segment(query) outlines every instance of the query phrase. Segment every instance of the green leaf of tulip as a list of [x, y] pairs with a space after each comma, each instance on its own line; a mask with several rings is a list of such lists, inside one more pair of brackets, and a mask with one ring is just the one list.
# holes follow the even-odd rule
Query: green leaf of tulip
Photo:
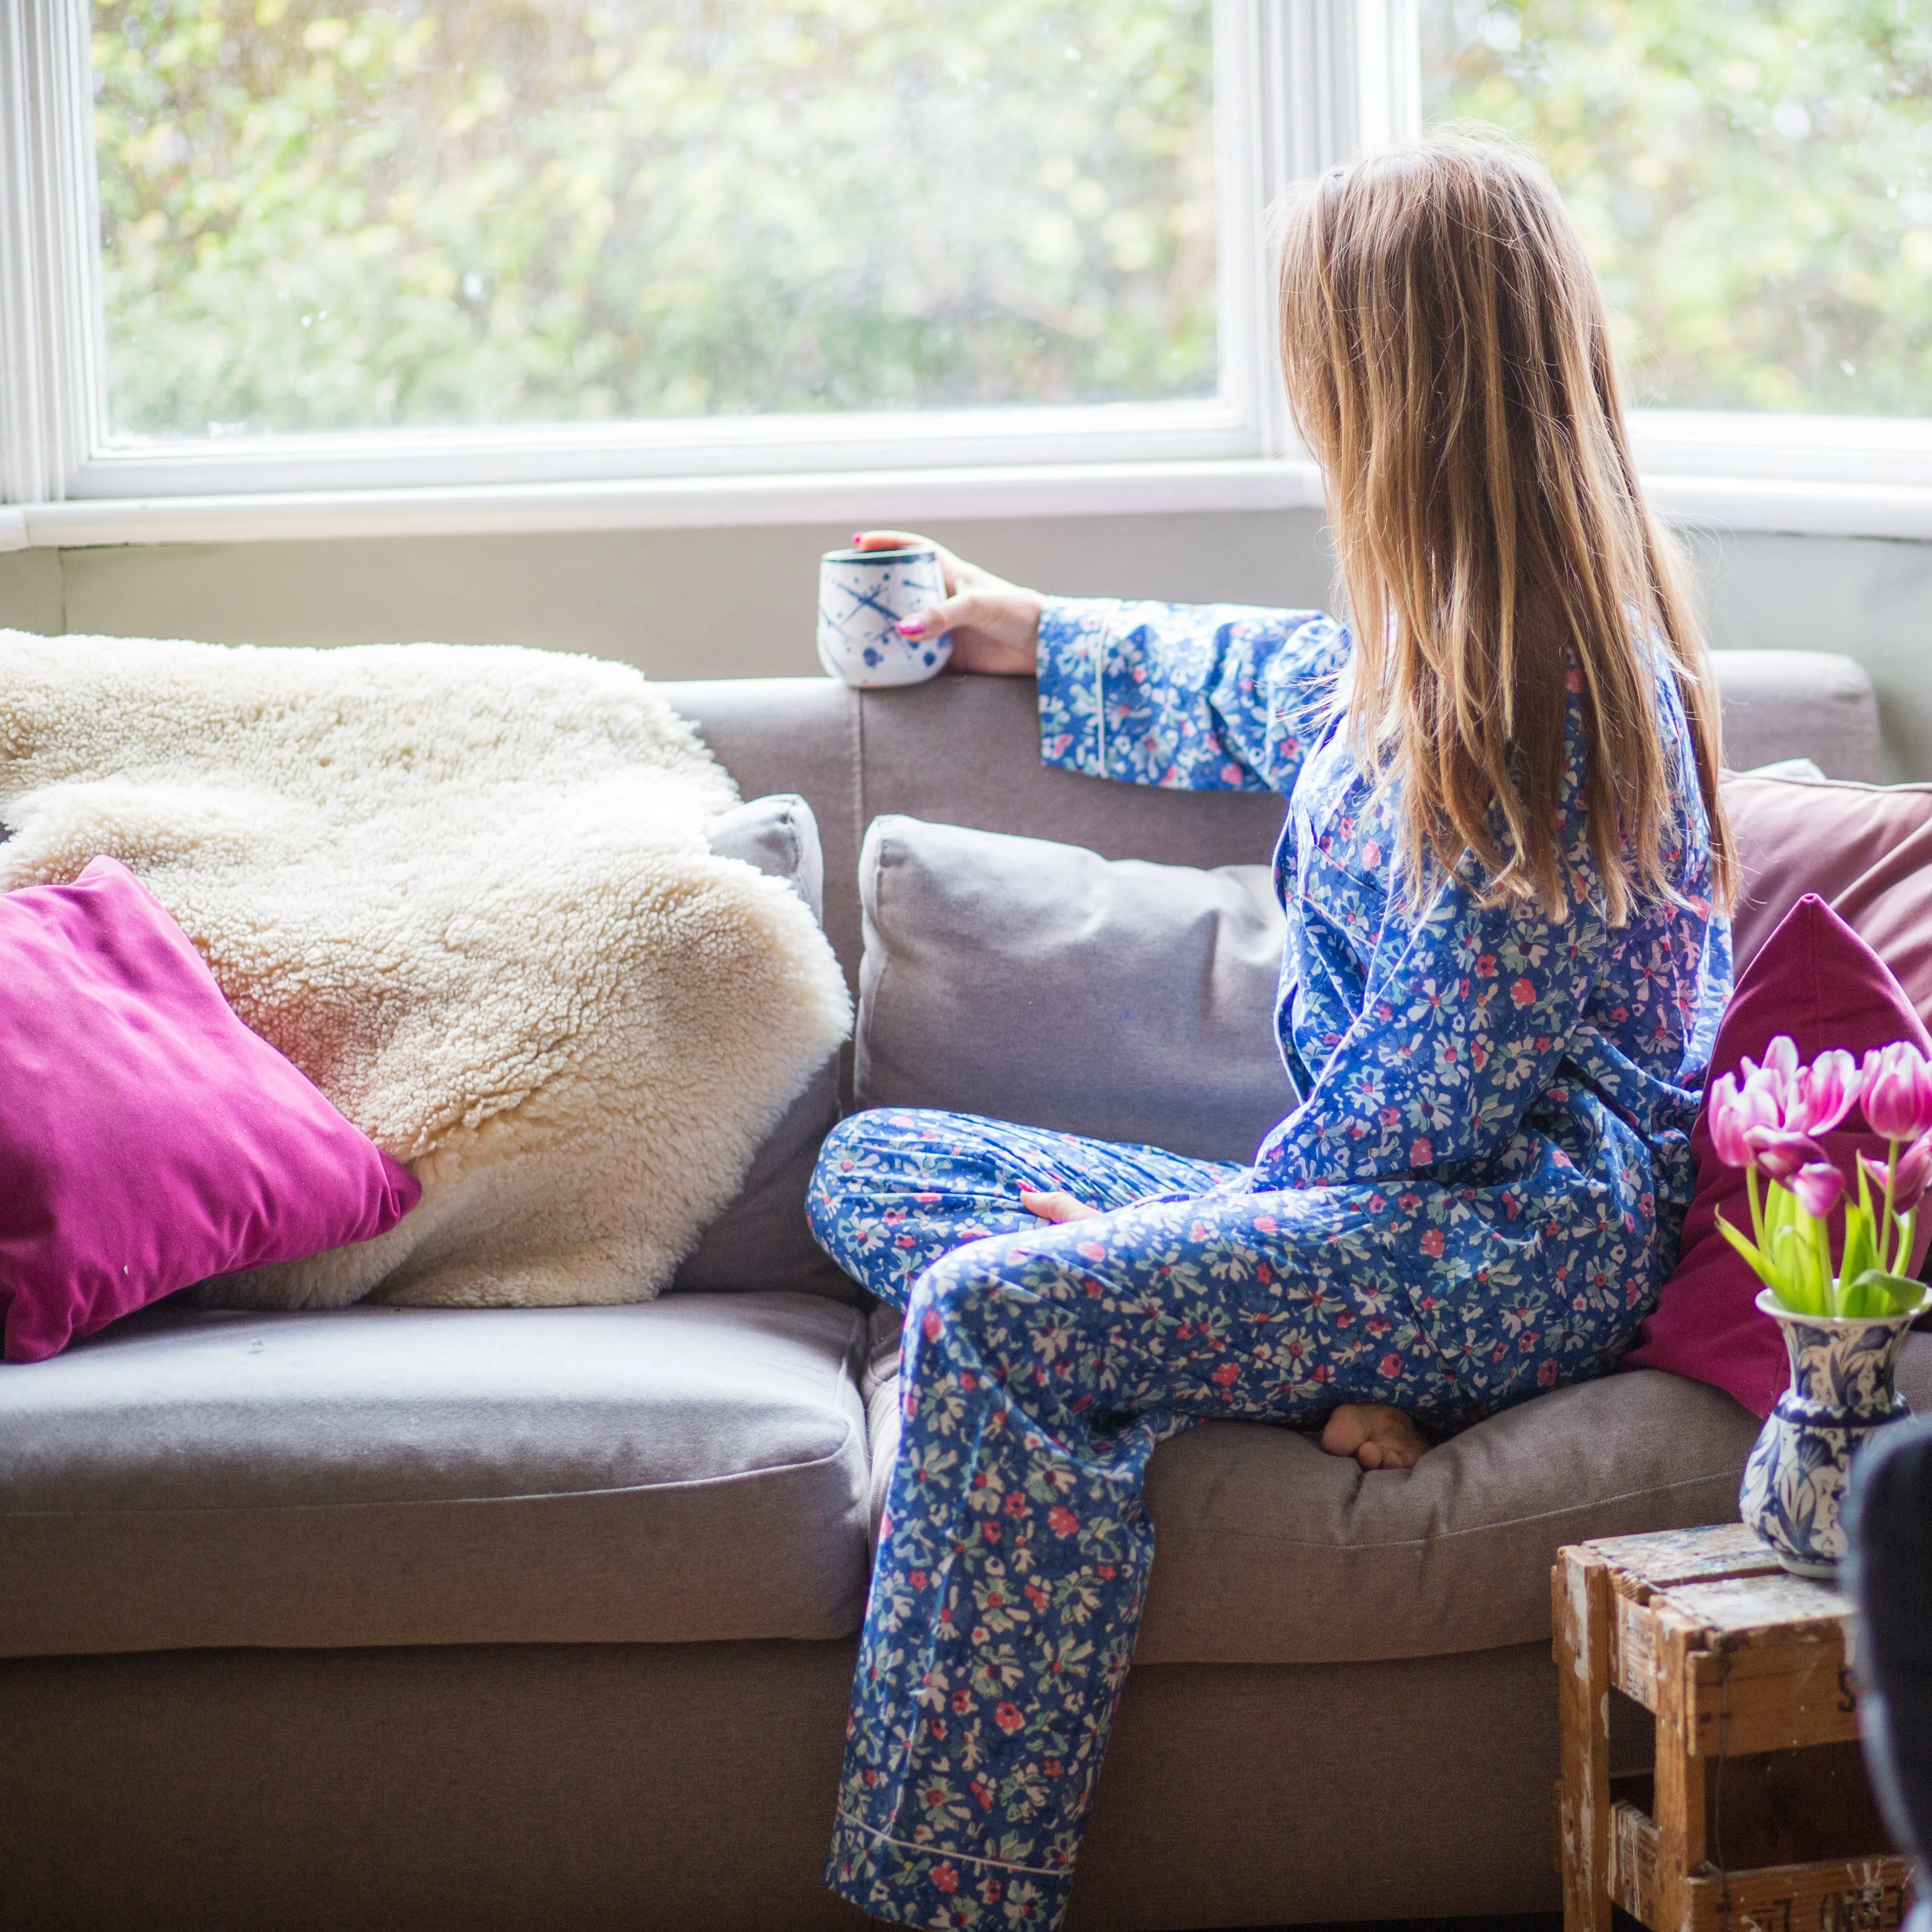
[[1721, 1234], [1766, 1286], [1774, 1288], [1778, 1286], [1768, 1258], [1742, 1232], [1729, 1224], [1720, 1212], [1715, 1216], [1716, 1225]]
[[1924, 1283], [1908, 1276], [1891, 1274], [1874, 1268], [1842, 1280], [1840, 1313], [1851, 1318], [1893, 1317], [1913, 1312], [1927, 1303], [1928, 1291]]
[[1865, 1193], [1864, 1175], [1860, 1174], [1862, 1197], [1858, 1206], [1846, 1211], [1846, 1238], [1840, 1268], [1841, 1279], [1854, 1280], [1868, 1272], [1882, 1269], [1868, 1196]]

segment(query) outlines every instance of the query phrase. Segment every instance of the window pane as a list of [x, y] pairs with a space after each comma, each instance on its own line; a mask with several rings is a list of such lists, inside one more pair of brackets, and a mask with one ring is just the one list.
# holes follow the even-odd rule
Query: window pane
[[158, 436], [1172, 399], [1213, 394], [1217, 377], [1210, 0], [146, 0], [94, 8], [94, 41], [110, 418], [118, 432]]
[[1468, 0], [1423, 0], [1424, 113], [1496, 122], [1532, 140], [1554, 167], [1616, 310], [1636, 398], [1660, 407], [1932, 416], [1932, 8], [1922, 0], [1526, 0], [1515, 6]]

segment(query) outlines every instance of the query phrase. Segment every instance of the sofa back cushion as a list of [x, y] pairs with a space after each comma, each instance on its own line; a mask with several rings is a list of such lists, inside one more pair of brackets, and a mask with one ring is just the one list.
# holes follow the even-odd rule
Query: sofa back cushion
[[856, 1048], [855, 1098], [859, 1106], [906, 1105], [988, 1114], [1112, 1140], [1150, 1143], [1198, 1157], [1248, 1161], [1260, 1137], [1295, 1103], [1295, 1094], [1270, 1043], [1270, 1018], [1282, 951], [1284, 922], [1265, 866], [1202, 869], [1102, 858], [1082, 848], [887, 815], [873, 821], [861, 854], [860, 890], [866, 939]]
[[[658, 687], [672, 706], [693, 723], [748, 798], [776, 791], [801, 794], [815, 812], [825, 854], [824, 928], [856, 988], [861, 937], [857, 856], [866, 829], [874, 817], [892, 813], [990, 831], [1059, 840], [1112, 858], [1206, 868], [1268, 861], [1284, 815], [1283, 801], [1267, 793], [1188, 793], [1124, 784], [1048, 767], [1041, 764], [1036, 690], [1030, 680], [948, 674], [920, 686], [858, 693], [827, 677], [670, 682]], [[1832, 778], [1874, 782], [1880, 776], [1878, 716], [1870, 679], [1853, 660], [1827, 652], [1754, 650], [1714, 652], [1728, 763], [1737, 769], [1808, 756]]]
[[1727, 776], [1724, 790], [1744, 877], [1733, 919], [1734, 946], [1740, 976], [1802, 895], [1815, 892], [1882, 958], [1928, 1025], [1932, 1024], [1932, 784], [1876, 785], [1746, 773]]
[[[805, 1216], [805, 1198], [818, 1148], [838, 1114], [838, 1061], [836, 1056], [819, 1070], [758, 1150], [740, 1192], [704, 1232], [674, 1274], [673, 1288], [730, 1291], [790, 1289], [825, 1294], [848, 1302], [858, 1299], [858, 1290], [812, 1240]], [[710, 830], [712, 849], [790, 881], [817, 916], [823, 916], [824, 860], [814, 814], [802, 796], [781, 794], [752, 800], [724, 814]]]
[[[862, 850], [860, 884], [865, 945], [855, 1060], [854, 1103], [935, 1106], [992, 1114], [1112, 1139], [1144, 1140], [1205, 1157], [1243, 1160], [1296, 1098], [1274, 1051], [1272, 1025], [1283, 924], [1264, 866], [1195, 868], [1105, 859], [1082, 848], [887, 815], [874, 820]], [[1727, 772], [1723, 784], [1744, 873], [1735, 928], [1741, 977], [1769, 933], [1806, 892], [1815, 892], [1883, 959], [1927, 1022], [1932, 1024], [1932, 785], [1893, 787]]]
[[1711, 658], [1721, 701], [1724, 762], [1733, 770], [1745, 771], [1778, 761], [1800, 758], [1812, 760], [1830, 778], [1874, 782], [1880, 777], [1881, 746], [1877, 704], [1870, 680], [1859, 663], [1840, 654], [1814, 651], [1759, 649], [1714, 651]]

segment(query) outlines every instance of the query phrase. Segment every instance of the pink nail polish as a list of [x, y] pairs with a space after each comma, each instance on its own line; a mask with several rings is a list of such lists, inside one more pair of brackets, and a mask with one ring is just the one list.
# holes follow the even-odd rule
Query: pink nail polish
[[899, 634], [908, 638], [916, 637], [922, 633], [925, 627], [923, 621], [914, 619], [902, 621], [896, 627]]

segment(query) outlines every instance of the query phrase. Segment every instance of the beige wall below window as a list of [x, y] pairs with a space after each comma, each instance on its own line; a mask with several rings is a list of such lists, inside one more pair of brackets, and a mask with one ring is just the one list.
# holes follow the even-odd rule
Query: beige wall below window
[[[196, 637], [218, 641], [316, 645], [406, 639], [534, 645], [609, 656], [663, 678], [819, 674], [811, 639], [817, 556], [848, 536], [844, 528], [784, 527], [277, 542], [18, 552], [0, 556], [0, 622], [40, 631]], [[1714, 644], [1840, 650], [1865, 664], [1880, 694], [1888, 776], [1932, 780], [1932, 544], [1864, 539], [1703, 534], [1693, 546]], [[982, 520], [937, 526], [932, 533], [1015, 579], [1064, 592], [1318, 605], [1330, 600], [1331, 566], [1318, 514], [1301, 511]]]

